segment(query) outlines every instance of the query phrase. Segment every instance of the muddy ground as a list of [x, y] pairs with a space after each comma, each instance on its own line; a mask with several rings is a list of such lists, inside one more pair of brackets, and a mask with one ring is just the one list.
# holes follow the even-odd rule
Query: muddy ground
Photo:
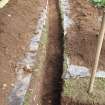
[[[67, 52], [70, 58], [70, 62], [73, 64], [79, 65], [86, 66], [91, 68], [94, 63], [95, 54], [96, 50], [97, 41], [99, 33], [101, 22], [102, 14], [102, 10], [95, 7], [88, 1], [90, 0], [69, 0], [70, 8], [70, 18], [73, 20], [73, 24], [72, 24], [70, 29], [68, 29], [68, 33], [66, 38], [66, 42]], [[104, 41], [101, 54], [100, 59], [99, 69], [104, 70], [105, 68], [105, 62], [104, 64], [105, 58], [105, 41]]]
[[7, 97], [11, 89], [14, 85], [13, 84], [16, 78], [15, 71], [15, 67], [16, 63], [22, 55], [23, 57], [24, 55], [25, 49], [28, 43], [28, 41], [31, 37], [35, 30], [35, 25], [37, 22], [37, 21], [40, 11], [42, 11], [42, 7], [46, 6], [45, 5], [45, 0], [10, 0], [10, 1], [4, 8], [0, 9], [0, 104], [3, 105], [7, 105]]

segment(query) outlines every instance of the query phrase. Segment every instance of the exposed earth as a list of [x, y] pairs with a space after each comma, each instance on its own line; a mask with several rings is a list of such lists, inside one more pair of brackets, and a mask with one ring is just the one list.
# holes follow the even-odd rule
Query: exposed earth
[[[3, 105], [7, 105], [8, 96], [11, 90], [14, 86], [14, 83], [16, 79], [15, 68], [16, 62], [21, 58], [19, 57], [24, 56], [24, 53], [26, 49], [28, 42], [35, 31], [36, 25], [40, 11], [42, 11], [42, 9], [46, 4], [45, 0], [10, 0], [10, 1], [4, 8], [0, 9], [0, 18], [1, 16], [0, 23], [0, 104]], [[40, 52], [38, 56], [36, 57], [40, 56], [39, 62], [45, 62], [40, 66], [40, 63], [38, 65], [39, 69], [43, 70], [43, 72], [42, 73], [38, 72], [39, 74], [38, 75], [34, 74], [33, 75], [29, 91], [34, 92], [30, 94], [27, 93], [29, 97], [28, 98], [28, 103], [35, 105], [37, 103], [35, 99], [35, 94], [41, 96], [36, 99], [42, 98], [42, 101], [38, 102], [43, 104], [41, 105], [60, 105], [62, 101], [62, 105], [83, 105], [85, 104], [80, 104], [71, 100], [71, 97], [61, 97], [62, 89], [63, 82], [61, 77], [63, 72], [63, 30], [61, 25], [61, 21], [59, 9], [58, 2], [57, 0], [49, 0], [49, 22], [48, 20], [49, 28], [48, 36], [47, 51], [44, 45], [44, 44], [39, 46], [41, 46], [39, 50]], [[66, 53], [69, 55], [71, 64], [86, 66], [90, 68], [92, 67], [94, 61], [97, 42], [101, 22], [102, 14], [102, 10], [98, 9], [97, 9], [86, 0], [69, 0], [70, 6], [70, 18], [73, 20], [73, 24], [72, 24], [70, 29], [68, 29], [68, 33], [65, 39], [66, 45]], [[99, 69], [104, 70], [105, 66], [104, 62], [105, 58], [105, 43], [104, 41], [100, 60]], [[46, 60], [43, 60], [43, 53], [46, 58], [45, 57], [44, 59]], [[46, 50], [46, 54], [42, 50]], [[38, 79], [35, 78], [38, 77]], [[27, 105], [27, 100], [26, 103]]]
[[[98, 9], [92, 5], [89, 1], [90, 0], [69, 0], [70, 8], [70, 17], [73, 21], [73, 24], [72, 24], [70, 29], [68, 29], [68, 33], [66, 39], [66, 45], [67, 49], [66, 49], [68, 54], [70, 58], [70, 63], [73, 64], [84, 66], [91, 68], [94, 63], [96, 50], [97, 42], [100, 28], [102, 16], [102, 9]], [[104, 64], [105, 56], [105, 41], [104, 41], [100, 58], [99, 67], [99, 69], [104, 70], [105, 68], [105, 62]]]
[[10, 0], [10, 1], [4, 8], [0, 9], [0, 104], [3, 105], [7, 105], [7, 102], [8, 96], [10, 92], [11, 88], [15, 87], [14, 86], [14, 82], [16, 78], [15, 71], [15, 67], [16, 63], [22, 55], [23, 57], [24, 55], [25, 49], [28, 43], [28, 41], [31, 37], [34, 32], [36, 27], [35, 24], [37, 23], [38, 17], [40, 13], [40, 12], [45, 5], [45, 0]]
[[[84, 66], [90, 69], [92, 69], [94, 63], [96, 50], [99, 32], [101, 24], [102, 16], [102, 9], [94, 7], [89, 1], [90, 0], [67, 0], [69, 1], [70, 9], [70, 14], [69, 18], [72, 19], [73, 23], [74, 24], [71, 24], [67, 31], [68, 32], [65, 38], [66, 48], [65, 46], [65, 51], [68, 56], [69, 56], [70, 60], [70, 64], [78, 65], [80, 66]], [[102, 97], [104, 97], [104, 81], [103, 83], [101, 82], [105, 80], [103, 79], [104, 80], [99, 79], [99, 82], [96, 78], [95, 82], [93, 94], [94, 94], [93, 96], [88, 94], [87, 95], [89, 80], [86, 78], [78, 78], [78, 77], [75, 79], [71, 78], [70, 80], [65, 80], [63, 99], [63, 105], [91, 105], [93, 102], [93, 105], [98, 105], [95, 103], [99, 103], [100, 105], [104, 105], [104, 100]], [[105, 70], [105, 62], [104, 64], [105, 58], [105, 40], [102, 47], [102, 49], [98, 70]], [[101, 97], [102, 94], [103, 96]], [[67, 84], [68, 82], [68, 86]], [[74, 91], [74, 95], [73, 93]], [[96, 97], [96, 101], [95, 99]], [[97, 87], [98, 86], [100, 87]], [[65, 94], [67, 95], [64, 95]]]
[[46, 57], [44, 71], [43, 79], [43, 83], [42, 100], [42, 104], [40, 105], [61, 105], [61, 97], [63, 81], [61, 77], [63, 72], [63, 52], [64, 48], [63, 43], [64, 43], [63, 40], [63, 31], [61, 23], [62, 22], [61, 20], [59, 6], [59, 1], [57, 0], [49, 0], [49, 4], [48, 21], [49, 26], [48, 29], [48, 40], [46, 53]]

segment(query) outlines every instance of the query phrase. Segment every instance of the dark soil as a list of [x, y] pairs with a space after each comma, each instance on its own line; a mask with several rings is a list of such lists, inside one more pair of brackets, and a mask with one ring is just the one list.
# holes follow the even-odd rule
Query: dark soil
[[[37, 22], [38, 16], [40, 12], [40, 11], [44, 5], [44, 0], [10, 0], [10, 2], [2, 9], [0, 9], [0, 104], [2, 105], [6, 105], [7, 97], [9, 93], [12, 86], [10, 85], [14, 83], [16, 77], [15, 74], [15, 66], [16, 62], [24, 53], [26, 47], [28, 43], [28, 41], [31, 37], [32, 33], [34, 33], [36, 25], [35, 27], [35, 25]], [[5, 84], [7, 85], [5, 89], [3, 89], [3, 84]]]
[[59, 12], [60, 14], [58, 2], [60, 0], [49, 0], [49, 27], [48, 38], [48, 42], [46, 56], [45, 66], [44, 71], [43, 82], [43, 86], [42, 101], [42, 105], [61, 105], [61, 99], [62, 85], [63, 83], [62, 82], [61, 75], [62, 77], [63, 67], [63, 31], [61, 23], [61, 18]]
[[[94, 64], [94, 61], [96, 49], [98, 36], [100, 28], [102, 15], [102, 10], [95, 7], [88, 1], [90, 0], [69, 0], [70, 4], [71, 10], [70, 9], [71, 13], [70, 16], [74, 22], [74, 23], [68, 31], [69, 33], [66, 38], [67, 39], [66, 42], [67, 42], [66, 45], [68, 51], [67, 52], [70, 57], [70, 62], [73, 64], [85, 66], [90, 67]], [[105, 41], [104, 41], [100, 58], [99, 69], [103, 70], [104, 68], [105, 70], [105, 62], [104, 64], [105, 58]]]

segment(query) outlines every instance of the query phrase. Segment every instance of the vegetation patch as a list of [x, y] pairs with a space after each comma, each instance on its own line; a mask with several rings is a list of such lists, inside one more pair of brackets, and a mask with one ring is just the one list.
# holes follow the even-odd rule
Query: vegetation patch
[[25, 96], [25, 100], [23, 104], [24, 105], [29, 105], [29, 101], [30, 97], [32, 94], [32, 93], [28, 91]]
[[67, 96], [81, 102], [82, 103], [88, 103], [86, 102], [93, 103], [98, 103], [104, 105], [105, 103], [105, 98], [104, 100], [105, 94], [105, 79], [97, 78], [95, 82], [95, 85], [93, 94], [89, 94], [87, 93], [89, 84], [89, 80], [91, 79], [87, 78], [78, 78], [72, 79], [74, 78], [66, 80], [65, 79], [64, 87], [64, 91], [63, 95], [66, 96]]
[[90, 0], [92, 3], [98, 7], [105, 7], [105, 0]]

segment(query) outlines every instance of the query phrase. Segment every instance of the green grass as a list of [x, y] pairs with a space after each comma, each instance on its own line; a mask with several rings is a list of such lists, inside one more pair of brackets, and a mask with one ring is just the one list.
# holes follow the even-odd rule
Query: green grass
[[46, 25], [45, 25], [42, 33], [44, 33], [44, 35], [42, 35], [41, 40], [41, 44], [46, 44], [48, 41], [48, 25], [46, 21]]
[[100, 7], [105, 7], [105, 0], [90, 0], [95, 6]]
[[67, 63], [67, 56], [65, 52], [64, 55], [64, 64], [63, 62], [64, 71], [67, 71], [68, 66]]
[[29, 101], [30, 97], [32, 94], [32, 93], [28, 91], [25, 96], [25, 100], [23, 104], [24, 105], [29, 105]]
[[105, 97], [104, 99], [105, 95], [105, 79], [96, 79], [94, 87], [94, 91], [93, 94], [88, 94], [87, 92], [88, 90], [89, 78], [83, 78], [73, 79], [73, 78], [69, 80], [65, 80], [64, 87], [64, 91], [63, 95], [66, 96], [68, 96], [74, 98], [76, 100], [78, 100], [82, 103], [90, 102], [91, 103], [97, 103], [97, 102], [101, 104], [105, 104]]

